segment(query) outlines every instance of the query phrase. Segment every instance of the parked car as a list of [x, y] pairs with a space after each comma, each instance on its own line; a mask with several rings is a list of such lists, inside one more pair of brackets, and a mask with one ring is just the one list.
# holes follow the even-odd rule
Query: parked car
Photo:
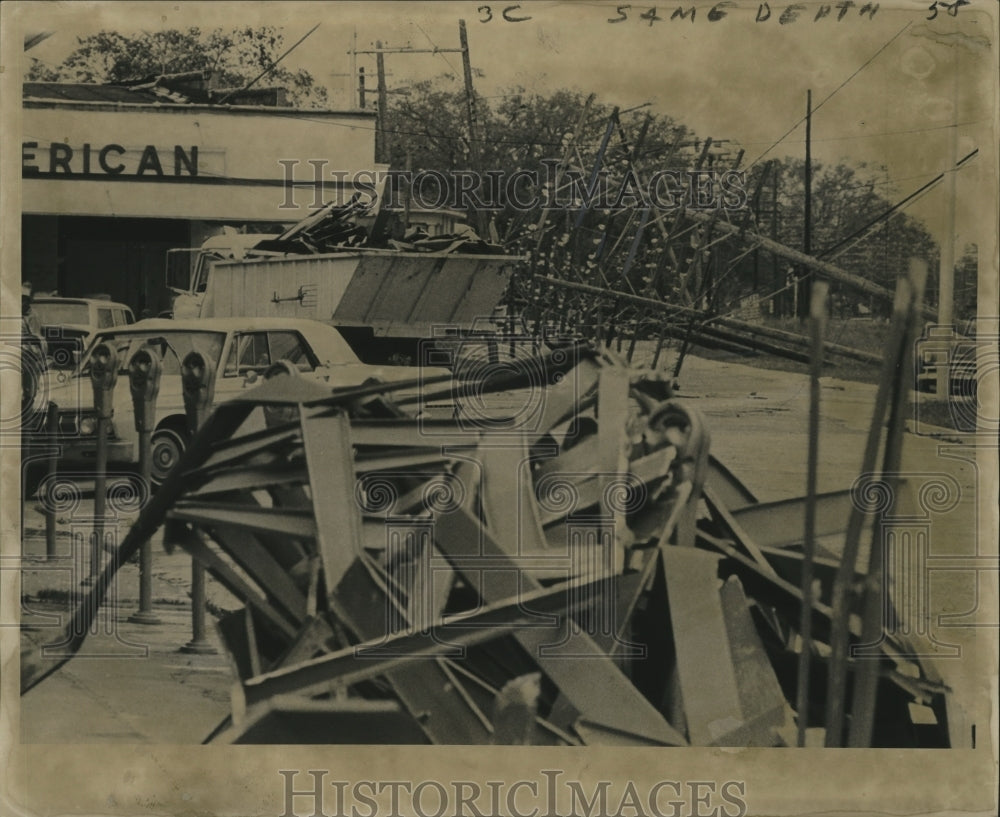
[[[118, 351], [119, 373], [114, 395], [114, 414], [109, 435], [109, 463], [133, 463], [138, 457], [138, 442], [127, 372], [128, 363], [139, 348], [154, 349], [161, 360], [162, 374], [156, 406], [156, 424], [152, 439], [152, 476], [155, 483], [161, 482], [181, 457], [188, 438], [181, 380], [181, 363], [191, 351], [199, 351], [215, 368], [214, 404], [222, 403], [261, 383], [262, 372], [281, 359], [291, 362], [303, 376], [331, 386], [357, 386], [372, 378], [385, 380], [416, 379], [421, 371], [413, 367], [374, 366], [361, 363], [335, 328], [320, 322], [306, 319], [217, 318], [181, 320], [149, 319], [127, 326], [97, 332], [78, 365], [61, 384], [51, 387], [48, 399], [59, 405], [61, 463], [92, 463], [96, 455], [97, 420], [90, 377], [90, 361], [96, 347], [104, 342]], [[424, 370], [423, 375], [448, 373], [443, 370]]]
[[98, 331], [135, 323], [133, 312], [127, 305], [109, 300], [90, 298], [49, 297], [35, 297], [32, 302], [32, 310], [38, 317], [46, 344], [49, 366], [58, 370], [71, 370], [76, 366], [83, 351]]

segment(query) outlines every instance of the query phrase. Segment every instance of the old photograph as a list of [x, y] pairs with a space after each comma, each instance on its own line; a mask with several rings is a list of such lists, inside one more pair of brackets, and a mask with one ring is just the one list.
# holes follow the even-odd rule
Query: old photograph
[[986, 2], [696, 2], [651, 6], [613, 2], [8, 2], [4, 3], [2, 17], [0, 556], [2, 795], [10, 813], [270, 815], [274, 817], [695, 817], [848, 812], [997, 813], [998, 462], [1000, 343], [998, 292], [998, 9]]

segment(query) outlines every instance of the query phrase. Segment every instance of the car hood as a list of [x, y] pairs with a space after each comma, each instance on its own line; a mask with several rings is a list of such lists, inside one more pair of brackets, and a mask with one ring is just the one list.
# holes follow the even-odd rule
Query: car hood
[[[334, 388], [358, 386], [375, 378], [388, 383], [401, 381], [427, 379], [451, 375], [447, 369], [432, 367], [376, 366], [359, 363], [349, 363], [325, 367], [304, 375], [306, 379]], [[56, 378], [50, 378], [47, 393], [47, 400], [56, 403], [62, 410], [93, 408], [93, 390], [89, 377], [69, 376], [61, 382]], [[180, 376], [165, 376], [161, 380], [157, 403], [158, 411], [168, 407], [183, 407], [182, 383]], [[131, 415], [132, 407], [128, 378], [120, 374], [115, 389], [115, 399], [116, 417], [124, 413]], [[234, 378], [216, 384], [215, 403], [224, 402], [242, 392], [242, 378]], [[403, 393], [416, 393], [420, 387], [415, 386]], [[446, 383], [433, 387], [439, 389]]]

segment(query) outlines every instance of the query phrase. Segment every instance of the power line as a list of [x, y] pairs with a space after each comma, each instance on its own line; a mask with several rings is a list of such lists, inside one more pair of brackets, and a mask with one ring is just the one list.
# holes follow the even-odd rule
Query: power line
[[235, 94], [241, 93], [249, 89], [265, 76], [276, 68], [281, 61], [293, 51], [313, 33], [321, 25], [317, 22], [312, 28], [290, 47], [276, 59], [263, 71], [255, 77], [241, 89], [235, 89], [214, 104], [222, 104]]
[[416, 20], [412, 21], [431, 44], [437, 54], [442, 57], [457, 79], [458, 72], [450, 62], [445, 54], [441, 52], [437, 45], [427, 33], [420, 25]]
[[[863, 134], [848, 135], [818, 139], [812, 139], [813, 143], [819, 142], [840, 141], [855, 139], [873, 138], [882, 136], [916, 134], [939, 130], [944, 130], [957, 127], [970, 126], [983, 123], [988, 120], [976, 120], [974, 121], [911, 129]], [[739, 142], [744, 145], [767, 144], [767, 140]], [[806, 140], [789, 140], [793, 143], [802, 143]]]
[[[819, 109], [863, 70], [903, 33], [913, 23], [909, 22], [884, 44], [867, 60], [819, 103], [814, 107], [813, 112]], [[803, 116], [787, 131], [776, 141], [754, 160], [748, 167], [752, 167], [785, 139], [789, 135], [796, 130], [798, 126], [804, 122], [806, 117]]]
[[934, 178], [869, 222], [840, 241], [821, 252], [818, 257], [831, 255], [856, 238], [862, 237], [867, 231], [880, 222], [888, 218], [909, 203], [928, 191], [932, 187], [944, 179], [949, 172], [954, 173], [961, 169], [966, 162], [978, 154], [978, 147], [957, 162], [955, 166], [939, 174]]

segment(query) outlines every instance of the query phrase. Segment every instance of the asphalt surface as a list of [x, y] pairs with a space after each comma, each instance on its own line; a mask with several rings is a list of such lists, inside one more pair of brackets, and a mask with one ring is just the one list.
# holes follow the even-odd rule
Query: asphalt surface
[[[162, 623], [149, 626], [128, 621], [137, 608], [138, 570], [134, 563], [123, 566], [103, 617], [80, 654], [20, 699], [21, 740], [30, 743], [199, 743], [229, 714], [229, 690], [234, 680], [221, 647], [215, 655], [193, 655], [179, 651], [191, 638], [190, 559], [181, 550], [168, 555], [154, 539], [153, 610]], [[995, 610], [983, 610], [985, 582], [996, 578], [960, 567], [977, 557], [977, 524], [985, 525], [983, 476], [977, 473], [973, 440], [923, 426], [911, 419], [904, 443], [903, 471], [914, 475], [945, 474], [948, 487], [958, 486], [954, 501], [931, 503], [926, 519], [931, 557], [951, 556], [958, 569], [925, 571], [927, 598], [917, 610], [913, 637], [929, 655], [936, 655], [942, 676], [968, 704], [970, 721], [981, 717], [973, 702], [986, 699], [982, 685], [988, 683], [991, 640], [995, 631], [980, 626], [995, 620]], [[680, 396], [696, 405], [708, 419], [712, 452], [764, 502], [805, 494], [808, 402], [807, 376], [688, 357], [680, 374]], [[22, 645], [35, 646], [51, 641], [81, 589], [80, 579], [87, 575], [87, 519], [91, 504], [85, 498], [58, 523], [58, 560], [45, 559], [44, 518], [31, 500], [24, 505]], [[876, 386], [823, 378], [819, 491], [848, 489], [859, 473]], [[241, 604], [209, 578], [209, 610], [235, 610]], [[110, 531], [121, 537], [134, 517], [126, 510]], [[209, 640], [219, 647], [209, 614]]]

